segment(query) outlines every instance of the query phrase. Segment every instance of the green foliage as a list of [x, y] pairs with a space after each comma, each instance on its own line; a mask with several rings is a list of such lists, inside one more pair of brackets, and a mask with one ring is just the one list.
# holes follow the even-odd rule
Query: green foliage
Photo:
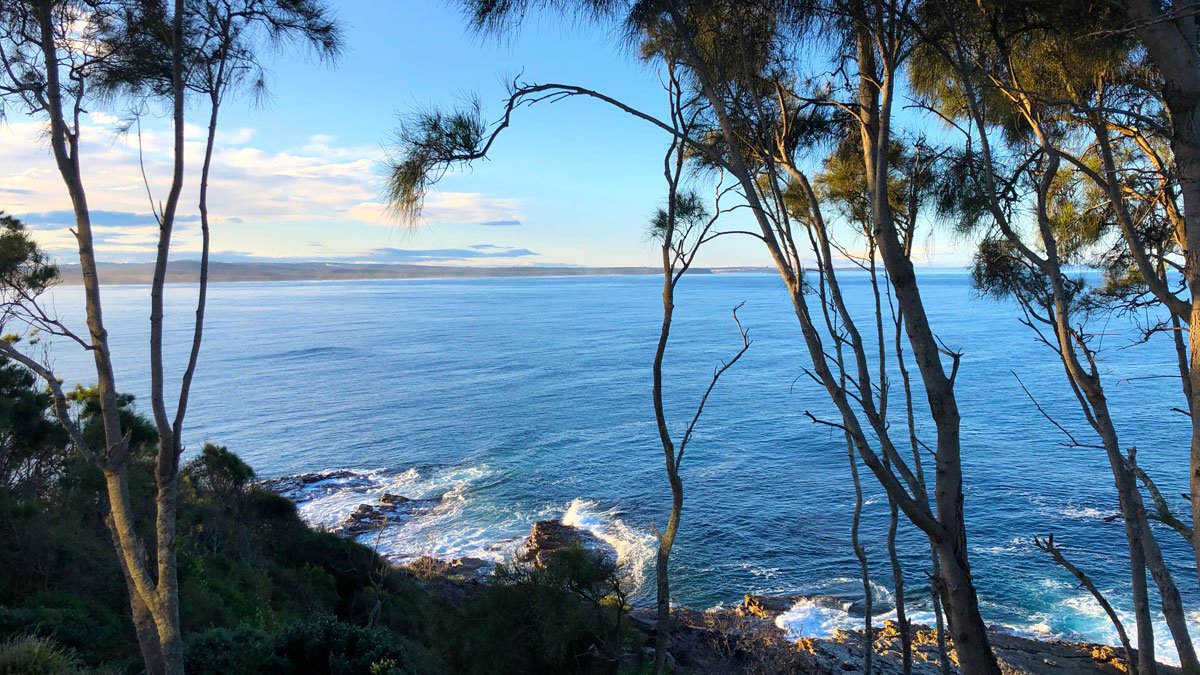
[[77, 672], [75, 656], [49, 638], [37, 637], [17, 637], [11, 638], [0, 644], [0, 675], [62, 675]]
[[[1029, 309], [1045, 315], [1053, 312], [1052, 279], [1024, 258], [1009, 240], [988, 238], [980, 242], [971, 271], [973, 284], [982, 295], [995, 298], [1013, 298]], [[1086, 284], [1080, 279], [1073, 279], [1063, 274], [1060, 280], [1071, 309], [1087, 309]]]
[[0, 211], [0, 296], [4, 303], [21, 302], [39, 295], [57, 281], [59, 273], [58, 268], [49, 261], [49, 257], [40, 249], [21, 221]]
[[[556, 552], [546, 567], [520, 564], [498, 566], [493, 580], [484, 590], [479, 603], [471, 609], [468, 619], [478, 627], [468, 646], [470, 653], [465, 672], [492, 673], [553, 672], [587, 672], [609, 661], [615, 666], [621, 642], [620, 617], [625, 609], [622, 602], [614, 603], [606, 598], [620, 597], [619, 581], [611, 561], [578, 546]], [[594, 654], [592, 658], [576, 659], [577, 655]]]
[[329, 675], [377, 673], [384, 675], [403, 675], [414, 671], [402, 665], [410, 661], [409, 653], [411, 649], [405, 640], [386, 630], [366, 628], [345, 623], [329, 616], [320, 616], [289, 625], [276, 634], [244, 627], [230, 629], [220, 628], [193, 635], [186, 642], [185, 655], [188, 671], [200, 675], [226, 675], [230, 673], [252, 673], [302, 675]]
[[694, 191], [684, 191], [675, 193], [673, 208], [663, 207], [656, 210], [650, 221], [650, 237], [656, 241], [662, 241], [669, 231], [676, 240], [682, 240], [699, 227], [710, 218], [710, 213], [703, 200]]
[[181, 471], [181, 479], [185, 487], [195, 491], [198, 500], [210, 499], [231, 510], [240, 510], [248, 483], [256, 476], [252, 468], [224, 446], [208, 443], [204, 443], [200, 456], [186, 463]]
[[446, 112], [437, 110], [418, 113], [403, 120], [396, 134], [396, 152], [390, 163], [385, 190], [391, 211], [402, 221], [412, 223], [419, 218], [427, 190], [437, 182], [444, 173], [457, 164], [468, 162], [482, 156], [487, 129], [478, 100], [473, 99], [458, 109]]
[[[183, 32], [186, 45], [183, 51], [185, 86], [190, 91], [222, 98], [233, 91], [248, 90], [260, 95], [264, 93], [266, 83], [260, 59], [265, 52], [287, 45], [299, 45], [310, 50], [320, 58], [333, 60], [343, 49], [342, 26], [332, 18], [330, 8], [321, 0], [244, 0], [216, 3], [211, 0], [189, 0], [184, 3]], [[106, 92], [165, 98], [171, 97], [173, 52], [170, 45], [174, 17], [163, 3], [137, 2], [123, 6], [118, 21], [112, 21], [104, 39], [113, 46], [95, 74], [95, 85]]]
[[[547, 569], [521, 564], [502, 566], [492, 585], [447, 589], [439, 578], [421, 580], [388, 567], [369, 547], [306, 526], [289, 500], [253, 486], [253, 470], [226, 447], [209, 444], [184, 468], [178, 514], [178, 575], [189, 671], [200, 673], [472, 673], [585, 672], [597, 664], [608, 668], [620, 647], [619, 617], [627, 610], [611, 563], [580, 548], [559, 552]], [[0, 636], [18, 636], [11, 654], [59, 654], [89, 666], [138, 663], [139, 653], [130, 624], [127, 591], [109, 541], [99, 472], [66, 447], [65, 438], [52, 434], [54, 451], [69, 458], [44, 486], [44, 495], [4, 508], [0, 547]], [[131, 409], [132, 397], [122, 396], [122, 419], [135, 445], [128, 481], [139, 521], [152, 516], [153, 426]], [[31, 411], [45, 413], [46, 400], [18, 369], [0, 369], [0, 390], [9, 375], [10, 394], [30, 397]], [[85, 434], [99, 433], [95, 389], [79, 388], [72, 393]]]
[[185, 660], [188, 672], [198, 675], [226, 675], [232, 673], [252, 673], [287, 672], [287, 665], [273, 653], [272, 635], [260, 629], [239, 626], [232, 628], [215, 628], [189, 636], [185, 643]]
[[[19, 608], [0, 607], [0, 635], [17, 635], [49, 639], [83, 656], [85, 662], [95, 664], [103, 660], [121, 658], [122, 650], [112, 650], [111, 645], [119, 645], [125, 640], [128, 630], [128, 619], [118, 614], [114, 613], [95, 603], [90, 604], [77, 597], [64, 602], [64, 598], [42, 595], [36, 600], [44, 605]], [[48, 606], [54, 604], [69, 605], [60, 607]]]
[[38, 389], [35, 376], [25, 368], [0, 357], [0, 509], [12, 508], [23, 500], [36, 499], [45, 496], [56, 477], [60, 475], [68, 457], [65, 432], [50, 415], [51, 401], [49, 394]]

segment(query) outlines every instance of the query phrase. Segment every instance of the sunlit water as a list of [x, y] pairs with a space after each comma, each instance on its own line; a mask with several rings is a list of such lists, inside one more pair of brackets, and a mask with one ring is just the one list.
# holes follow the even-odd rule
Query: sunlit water
[[[612, 545], [643, 602], [650, 599], [654, 525], [663, 526], [669, 501], [650, 399], [650, 366], [660, 321], [659, 279], [652, 277], [573, 278], [217, 284], [211, 290], [208, 327], [184, 440], [193, 451], [207, 440], [230, 446], [265, 476], [350, 468], [358, 473], [309, 486], [301, 511], [314, 524], [331, 526], [384, 492], [442, 500], [365, 538], [398, 559], [425, 554], [503, 559], [536, 519], [562, 517]], [[823, 394], [803, 372], [809, 360], [780, 280], [768, 275], [696, 275], [683, 281], [667, 367], [667, 396], [675, 430], [681, 431], [716, 366], [740, 346], [729, 310], [739, 302], [754, 345], [717, 386], [684, 461], [686, 512], [674, 555], [674, 597], [681, 604], [702, 608], [737, 602], [747, 592], [779, 594], [853, 588], [857, 570], [848, 541], [853, 500], [844, 441], [804, 415], [832, 416]], [[1124, 611], [1128, 581], [1121, 522], [1104, 522], [1118, 507], [1103, 452], [1074, 446], [1038, 412], [1013, 376], [1015, 370], [1045, 410], [1082, 439], [1092, 440], [1053, 354], [1019, 323], [1016, 307], [976, 298], [964, 273], [923, 272], [922, 291], [936, 331], [948, 346], [963, 353], [957, 388], [962, 417], [970, 549], [986, 621], [1032, 634], [1113, 642], [1116, 636], [1098, 605], [1032, 545], [1031, 536], [1051, 533]], [[1140, 461], [1172, 497], [1186, 490], [1188, 423], [1170, 408], [1183, 404], [1169, 341], [1160, 335], [1139, 346], [1128, 318], [1111, 318], [1100, 329], [1101, 362], [1125, 446], [1138, 446]], [[146, 287], [106, 288], [105, 308], [121, 389], [135, 394], [148, 411], [148, 295]], [[863, 531], [881, 596], [889, 597], [890, 575], [885, 556], [886, 502], [865, 471], [868, 504]], [[928, 549], [910, 525], [902, 534], [909, 591], [920, 619], [928, 609]], [[180, 365], [190, 338], [191, 291], [185, 286], [168, 288], [170, 364]], [[782, 620], [798, 632], [820, 634], [858, 622], [841, 611], [801, 603]], [[1196, 575], [1182, 540], [1164, 529], [1158, 532], [1189, 606], [1200, 609]], [[91, 381], [88, 356], [61, 340], [50, 351], [67, 383]], [[56, 309], [82, 327], [79, 288], [56, 289]], [[861, 274], [842, 280], [862, 310], [870, 309], [870, 292]], [[904, 419], [898, 377], [893, 377], [892, 413], [898, 430]], [[1159, 630], [1158, 654], [1172, 658], [1169, 635]]]

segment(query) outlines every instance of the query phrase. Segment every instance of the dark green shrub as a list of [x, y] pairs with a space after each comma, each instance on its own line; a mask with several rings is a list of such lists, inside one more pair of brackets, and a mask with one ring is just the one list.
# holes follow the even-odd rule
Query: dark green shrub
[[340, 622], [329, 616], [322, 616], [289, 626], [275, 638], [274, 652], [292, 665], [292, 671], [298, 675], [348, 675], [373, 672], [373, 668], [389, 675], [413, 672], [405, 667], [411, 661], [408, 641], [389, 631], [362, 627]]
[[187, 463], [181, 471], [183, 483], [192, 489], [200, 499], [212, 500], [228, 511], [240, 512], [247, 485], [255, 476], [253, 469], [236, 455], [225, 447], [209, 443], [205, 443], [199, 456]]
[[16, 608], [0, 607], [0, 637], [17, 635], [48, 638], [82, 655], [87, 663], [94, 664], [106, 659], [120, 658], [128, 655], [128, 648], [133, 646], [126, 642], [127, 618], [111, 613], [104, 607], [94, 606], [65, 608], [40, 606]]
[[216, 628], [189, 636], [185, 644], [185, 659], [187, 671], [195, 675], [232, 675], [236, 673], [292, 673], [290, 665], [273, 653], [273, 636], [267, 632], [247, 627]]
[[619, 622], [625, 603], [607, 601], [612, 595], [621, 598], [620, 584], [613, 564], [600, 555], [577, 546], [556, 552], [545, 567], [527, 564], [499, 565], [491, 582], [483, 587], [480, 598], [468, 609], [473, 630], [466, 639], [464, 670], [477, 673], [508, 673], [547, 672], [562, 673], [603, 672], [610, 667], [615, 668], [621, 640]]
[[23, 636], [9, 639], [0, 644], [0, 675], [63, 675], [78, 672], [76, 659], [73, 653], [48, 638], [42, 637]]
[[298, 518], [296, 506], [292, 501], [275, 493], [263, 490], [251, 490], [247, 496], [245, 507], [248, 520], [290, 520]]

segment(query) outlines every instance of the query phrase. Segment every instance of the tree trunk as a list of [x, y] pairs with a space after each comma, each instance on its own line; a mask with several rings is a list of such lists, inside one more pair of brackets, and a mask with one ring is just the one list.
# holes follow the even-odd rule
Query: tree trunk
[[896, 538], [898, 526], [898, 508], [894, 500], [889, 496], [888, 500], [889, 510], [889, 526], [887, 538], [887, 546], [892, 572], [893, 580], [895, 605], [901, 643], [902, 663], [902, 671], [904, 675], [910, 675], [912, 671], [912, 655], [911, 634], [906, 613], [905, 601], [905, 587], [902, 567], [896, 544]]
[[869, 563], [866, 552], [860, 541], [859, 533], [863, 501], [862, 489], [858, 471], [853, 441], [847, 436], [846, 443], [850, 470], [855, 493], [855, 499], [851, 530], [851, 540], [852, 548], [859, 563], [861, 581], [863, 586], [864, 594], [864, 650], [863, 675], [871, 675], [873, 668], [874, 645], [873, 606], [873, 595], [870, 579]]
[[949, 528], [943, 539], [936, 545], [942, 578], [941, 582], [942, 602], [954, 651], [963, 673], [1000, 673], [999, 668], [991, 651], [982, 617], [978, 610], [978, 601], [965, 554], [966, 545], [965, 530], [959, 521], [956, 533]]
[[[135, 587], [126, 567], [119, 564], [130, 598], [133, 625], [147, 675], [162, 675], [166, 672], [164, 659], [156, 625], [150, 610], [142, 600]], [[111, 518], [106, 516], [106, 522], [113, 539], [114, 548], [119, 550], [120, 544]]]
[[[1183, 11], [1173, 3], [1160, 3], [1156, 0], [1123, 0], [1122, 2], [1137, 33], [1160, 74], [1163, 85], [1163, 99], [1169, 112], [1172, 129], [1170, 142], [1183, 204], [1186, 240], [1180, 243], [1184, 249], [1184, 275], [1189, 288], [1192, 308], [1189, 324], [1189, 376], [1192, 437], [1189, 455], [1189, 488], [1193, 523], [1200, 523], [1200, 309], [1196, 309], [1200, 301], [1200, 54], [1198, 50], [1197, 17], [1193, 12]], [[1192, 544], [1196, 567], [1200, 574], [1200, 527], [1195, 527]]]
[[680, 523], [683, 504], [683, 485], [677, 474], [672, 473], [670, 480], [672, 495], [672, 504], [666, 527], [659, 537], [659, 546], [656, 559], [657, 595], [657, 608], [655, 646], [655, 657], [652, 672], [656, 674], [664, 672], [667, 656], [670, 646], [670, 612], [669, 557]]

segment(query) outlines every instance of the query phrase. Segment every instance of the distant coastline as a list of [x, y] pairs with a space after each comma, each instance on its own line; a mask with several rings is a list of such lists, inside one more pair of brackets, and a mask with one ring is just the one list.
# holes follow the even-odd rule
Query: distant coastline
[[[240, 282], [419, 279], [508, 277], [545, 277], [619, 275], [625, 276], [662, 274], [661, 269], [654, 267], [554, 267], [549, 266], [499, 267], [444, 266], [430, 265], [322, 262], [276, 263], [245, 262], [212, 262], [208, 275], [211, 282]], [[153, 274], [153, 263], [99, 263], [99, 274], [103, 284], [150, 284]], [[167, 283], [196, 282], [199, 272], [199, 262], [192, 260], [172, 261], [168, 270]], [[775, 272], [769, 268], [738, 267], [733, 268], [695, 269], [691, 273], [703, 274], [760, 272]], [[64, 285], [78, 285], [83, 282], [79, 266], [62, 266], [60, 272]]]
[[[597, 267], [541, 266], [499, 267], [327, 262], [211, 262], [208, 279], [214, 283], [424, 279], [479, 278], [519, 278], [662, 275], [659, 267]], [[101, 282], [110, 285], [135, 285], [152, 283], [153, 263], [98, 263]], [[167, 274], [167, 283], [195, 283], [199, 274], [199, 262], [194, 260], [172, 261]], [[743, 267], [691, 268], [688, 274], [779, 274], [774, 267]], [[76, 265], [65, 265], [60, 268], [62, 284], [70, 286], [82, 284], [80, 268]], [[859, 272], [858, 267], [837, 268], [844, 272]]]

